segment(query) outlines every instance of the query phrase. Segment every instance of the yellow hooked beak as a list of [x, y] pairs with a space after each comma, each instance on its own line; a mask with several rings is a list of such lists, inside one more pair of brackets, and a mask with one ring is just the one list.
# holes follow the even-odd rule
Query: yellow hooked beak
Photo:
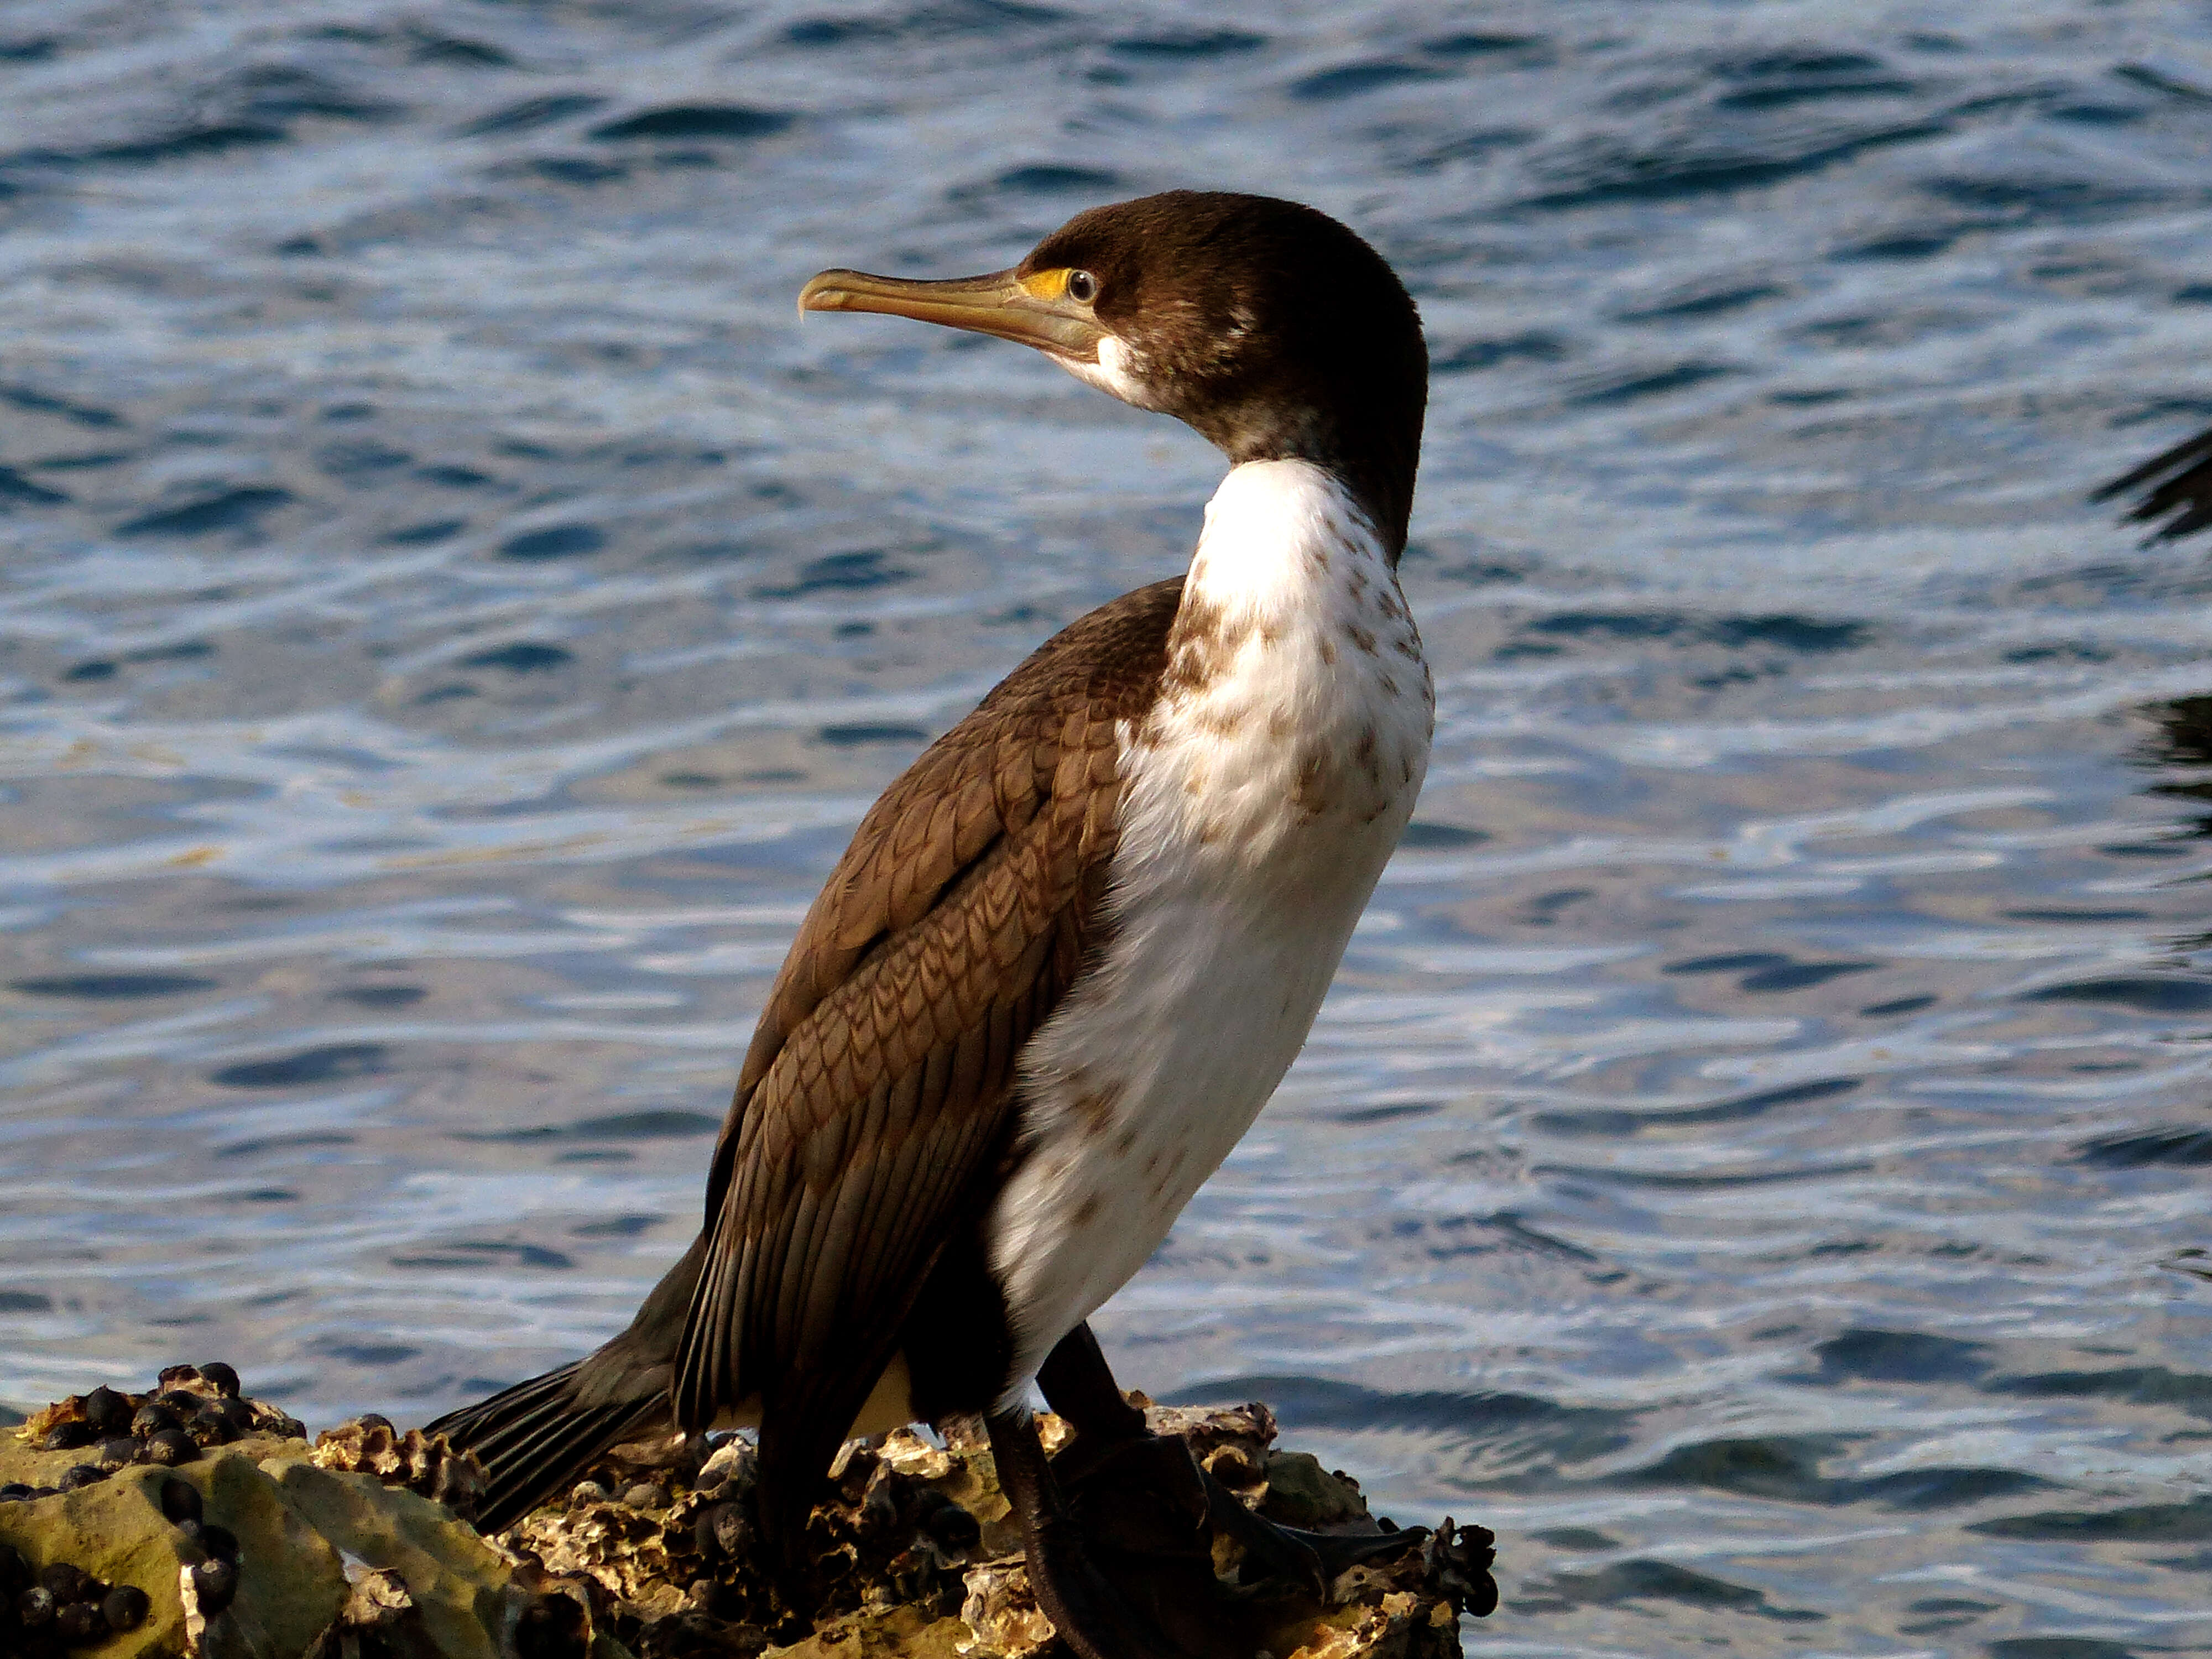
[[805, 284], [798, 298], [800, 311], [852, 311], [896, 315], [1019, 342], [1066, 361], [1096, 363], [1098, 346], [1108, 332], [1096, 321], [1088, 306], [1068, 296], [1066, 270], [1040, 271], [1024, 277], [1013, 269], [973, 277], [931, 281], [902, 279], [841, 269], [821, 271]]

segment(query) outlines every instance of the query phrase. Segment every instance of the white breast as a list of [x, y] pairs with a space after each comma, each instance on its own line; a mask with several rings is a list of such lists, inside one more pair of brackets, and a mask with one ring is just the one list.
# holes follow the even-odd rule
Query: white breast
[[1023, 1051], [1024, 1160], [996, 1204], [988, 1232], [991, 1261], [1016, 1323], [1018, 1395], [1052, 1347], [1138, 1271], [1195, 1191], [1243, 1134], [1300, 1048], [1344, 948], [1419, 793], [1432, 728], [1433, 696], [1416, 628], [1373, 532], [1339, 483], [1310, 463], [1251, 462], [1231, 471], [1212, 501], [1170, 642], [1168, 668], [1152, 714], [1121, 731], [1122, 825], [1109, 888], [1115, 928], [1104, 959]]

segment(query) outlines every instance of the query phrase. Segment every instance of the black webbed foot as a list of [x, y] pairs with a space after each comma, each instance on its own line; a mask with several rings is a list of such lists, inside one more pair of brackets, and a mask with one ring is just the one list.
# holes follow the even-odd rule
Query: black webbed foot
[[1390, 1559], [1422, 1543], [1429, 1534], [1425, 1528], [1356, 1534], [1322, 1534], [1283, 1525], [1249, 1509], [1210, 1473], [1194, 1463], [1204, 1485], [1210, 1526], [1243, 1548], [1244, 1559], [1238, 1577], [1243, 1583], [1267, 1583], [1297, 1588], [1326, 1602], [1330, 1587], [1342, 1573], [1362, 1564]]
[[[1253, 1641], [1218, 1605], [1205, 1510], [1188, 1501], [1194, 1488], [1186, 1479], [1155, 1491], [1136, 1461], [1117, 1471], [1170, 1501], [1071, 1505], [1063, 1496], [1028, 1418], [995, 1413], [986, 1419], [1001, 1487], [1022, 1518], [1029, 1579], [1040, 1607], [1077, 1659], [1249, 1659]], [[1119, 1480], [1110, 1483], [1117, 1498], [1127, 1490]]]
[[1207, 1531], [1234, 1540], [1244, 1555], [1240, 1580], [1327, 1602], [1330, 1585], [1345, 1571], [1364, 1563], [1390, 1559], [1425, 1540], [1426, 1529], [1347, 1535], [1312, 1533], [1281, 1525], [1250, 1510], [1197, 1461], [1184, 1441], [1157, 1436], [1121, 1393], [1088, 1325], [1079, 1325], [1055, 1347], [1038, 1377], [1052, 1408], [1075, 1426], [1078, 1437], [1055, 1458], [1054, 1467], [1087, 1528], [1131, 1523], [1117, 1518], [1149, 1507], [1176, 1518], [1170, 1525], [1203, 1525]]
[[1243, 1556], [1238, 1582], [1328, 1602], [1330, 1587], [1343, 1572], [1361, 1564], [1393, 1559], [1427, 1538], [1426, 1528], [1351, 1534], [1322, 1534], [1283, 1525], [1250, 1509], [1198, 1462], [1185, 1441], [1146, 1431], [1101, 1443], [1081, 1435], [1054, 1460], [1053, 1467], [1085, 1536], [1106, 1549], [1135, 1556], [1203, 1558], [1210, 1565], [1215, 1535], [1232, 1540]]

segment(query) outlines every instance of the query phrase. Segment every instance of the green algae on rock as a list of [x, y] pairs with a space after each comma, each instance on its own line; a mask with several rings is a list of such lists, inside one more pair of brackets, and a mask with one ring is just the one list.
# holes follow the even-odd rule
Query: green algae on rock
[[[216, 1415], [185, 1462], [124, 1463], [99, 1480], [64, 1491], [59, 1481], [86, 1455], [81, 1447], [45, 1448], [58, 1429], [85, 1420], [86, 1396], [73, 1396], [40, 1411], [13, 1434], [0, 1433], [0, 1540], [38, 1571], [73, 1565], [112, 1589], [131, 1588], [145, 1598], [140, 1622], [129, 1630], [102, 1628], [68, 1644], [106, 1659], [293, 1659], [313, 1653], [325, 1659], [397, 1658], [410, 1638], [426, 1659], [500, 1659], [516, 1651], [513, 1636], [544, 1595], [516, 1579], [513, 1564], [447, 1505], [408, 1487], [422, 1486], [467, 1507], [480, 1487], [481, 1473], [416, 1433], [395, 1437], [387, 1424], [349, 1425], [311, 1450], [298, 1424], [274, 1408], [243, 1401], [253, 1421], [275, 1430], [225, 1440]], [[59, 1655], [64, 1650], [52, 1631], [23, 1628], [11, 1608], [0, 1607], [0, 1652]], [[237, 1399], [171, 1371], [154, 1395], [127, 1396], [134, 1413], [178, 1394]], [[545, 1650], [544, 1659], [591, 1649], [588, 1617], [571, 1648]]]

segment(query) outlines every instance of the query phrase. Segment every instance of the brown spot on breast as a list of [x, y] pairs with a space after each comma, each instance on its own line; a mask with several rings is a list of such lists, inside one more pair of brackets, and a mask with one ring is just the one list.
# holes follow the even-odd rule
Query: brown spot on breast
[[1187, 592], [1169, 632], [1167, 664], [1159, 685], [1163, 698], [1170, 699], [1200, 690], [1228, 666], [1249, 626], [1249, 622], [1231, 623], [1225, 608], [1200, 595]]
[[1078, 1207], [1072, 1218], [1071, 1226], [1074, 1231], [1082, 1231], [1096, 1220], [1100, 1206], [1099, 1200], [1096, 1194], [1085, 1198]]
[[1370, 724], [1364, 727], [1354, 750], [1354, 755], [1370, 781], [1380, 782], [1378, 748], [1379, 744], [1378, 734], [1375, 727]]
[[1362, 653], [1372, 656], [1377, 654], [1376, 635], [1358, 624], [1348, 624], [1346, 632], [1352, 644]]
[[1324, 665], [1334, 665], [1337, 660], [1337, 653], [1334, 644], [1326, 637], [1318, 641], [1318, 653]]
[[1213, 735], [1224, 737], [1235, 732], [1243, 722], [1244, 709], [1243, 706], [1216, 700], [1200, 713], [1197, 722], [1203, 730]]
[[1319, 748], [1307, 748], [1301, 756], [1298, 775], [1292, 791], [1293, 801], [1302, 813], [1308, 817], [1318, 817], [1329, 807], [1330, 797], [1327, 787], [1328, 769], [1328, 757]]
[[1066, 1111], [1079, 1124], [1085, 1137], [1095, 1139], [1103, 1135], [1113, 1127], [1121, 1091], [1110, 1085], [1075, 1094], [1069, 1101]]

